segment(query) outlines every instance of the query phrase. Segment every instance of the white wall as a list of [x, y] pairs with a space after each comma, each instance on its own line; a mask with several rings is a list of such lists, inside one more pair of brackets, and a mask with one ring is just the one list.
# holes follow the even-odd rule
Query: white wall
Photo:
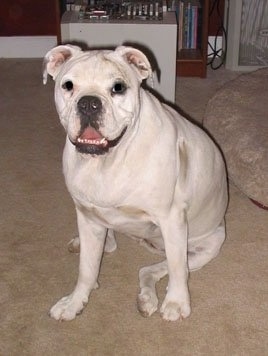
[[0, 58], [40, 58], [44, 56], [48, 50], [49, 50], [57, 44], [57, 37], [55, 36], [13, 36], [9, 37], [0, 37]]

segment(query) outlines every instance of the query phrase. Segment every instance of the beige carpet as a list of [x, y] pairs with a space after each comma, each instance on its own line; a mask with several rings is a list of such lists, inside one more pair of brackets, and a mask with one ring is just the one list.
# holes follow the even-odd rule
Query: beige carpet
[[[268, 354], [268, 266], [267, 251], [268, 212], [258, 208], [234, 187], [230, 188], [230, 203], [227, 215], [227, 226], [228, 238], [219, 257], [201, 270], [191, 274], [189, 282], [192, 302], [192, 315], [183, 322], [168, 323], [162, 320], [157, 312], [149, 319], [141, 318], [136, 308], [136, 295], [138, 291], [138, 269], [159, 259], [132, 241], [119, 236], [118, 249], [114, 254], [104, 256], [100, 277], [100, 289], [94, 292], [87, 307], [81, 316], [71, 322], [59, 323], [49, 318], [47, 312], [52, 304], [65, 294], [71, 292], [77, 276], [78, 256], [68, 253], [66, 244], [76, 233], [75, 215], [72, 202], [65, 188], [61, 169], [61, 156], [64, 143], [64, 134], [56, 115], [53, 102], [53, 83], [43, 86], [41, 80], [41, 60], [0, 60], [0, 141], [1, 153], [0, 158], [1, 256], [0, 301], [1, 305], [0, 322], [0, 356], [23, 355], [93, 355], [145, 355], [181, 355], [262, 356]], [[200, 122], [207, 102], [217, 88], [237, 75], [222, 69], [214, 72], [209, 72], [207, 79], [183, 78], [178, 81], [177, 101], [183, 109]], [[159, 298], [163, 299], [167, 278], [158, 284]]]

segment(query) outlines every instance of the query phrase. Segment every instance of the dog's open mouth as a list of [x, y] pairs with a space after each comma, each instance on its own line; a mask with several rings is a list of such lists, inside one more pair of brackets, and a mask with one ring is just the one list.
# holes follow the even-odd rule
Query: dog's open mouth
[[79, 152], [82, 153], [97, 155], [106, 154], [104, 153], [108, 152], [109, 148], [116, 146], [119, 142], [123, 136], [126, 131], [127, 127], [124, 128], [119, 136], [112, 140], [110, 140], [104, 137], [95, 129], [91, 127], [86, 127], [78, 137], [74, 143], [74, 144]]

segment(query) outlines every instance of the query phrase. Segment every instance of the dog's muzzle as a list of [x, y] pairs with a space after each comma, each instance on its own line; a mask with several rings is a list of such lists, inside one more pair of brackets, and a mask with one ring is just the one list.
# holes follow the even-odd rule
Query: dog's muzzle
[[100, 124], [99, 124], [102, 111], [102, 102], [98, 97], [94, 96], [84, 96], [79, 99], [77, 104], [77, 108], [78, 114], [80, 118], [81, 123], [81, 127], [79, 135], [73, 144], [76, 146], [77, 150], [81, 153], [96, 155], [104, 154], [109, 151], [110, 148], [116, 146], [119, 142], [123, 136], [126, 131], [127, 127], [123, 129], [119, 136], [112, 140], [110, 140], [105, 137], [100, 133], [99, 128]]

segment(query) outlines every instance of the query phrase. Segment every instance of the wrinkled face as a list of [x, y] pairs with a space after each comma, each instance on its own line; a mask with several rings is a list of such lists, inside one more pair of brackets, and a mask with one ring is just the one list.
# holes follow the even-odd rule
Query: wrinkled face
[[80, 52], [70, 58], [62, 64], [61, 62], [56, 66], [57, 70], [55, 87], [55, 100], [57, 109], [61, 122], [65, 129], [70, 140], [76, 147], [79, 152], [89, 154], [98, 155], [107, 153], [111, 148], [117, 146], [135, 124], [137, 118], [139, 113], [140, 103], [139, 95], [141, 78], [136, 66], [131, 65], [129, 60], [115, 51], [96, 51], [86, 52], [78, 51]]

